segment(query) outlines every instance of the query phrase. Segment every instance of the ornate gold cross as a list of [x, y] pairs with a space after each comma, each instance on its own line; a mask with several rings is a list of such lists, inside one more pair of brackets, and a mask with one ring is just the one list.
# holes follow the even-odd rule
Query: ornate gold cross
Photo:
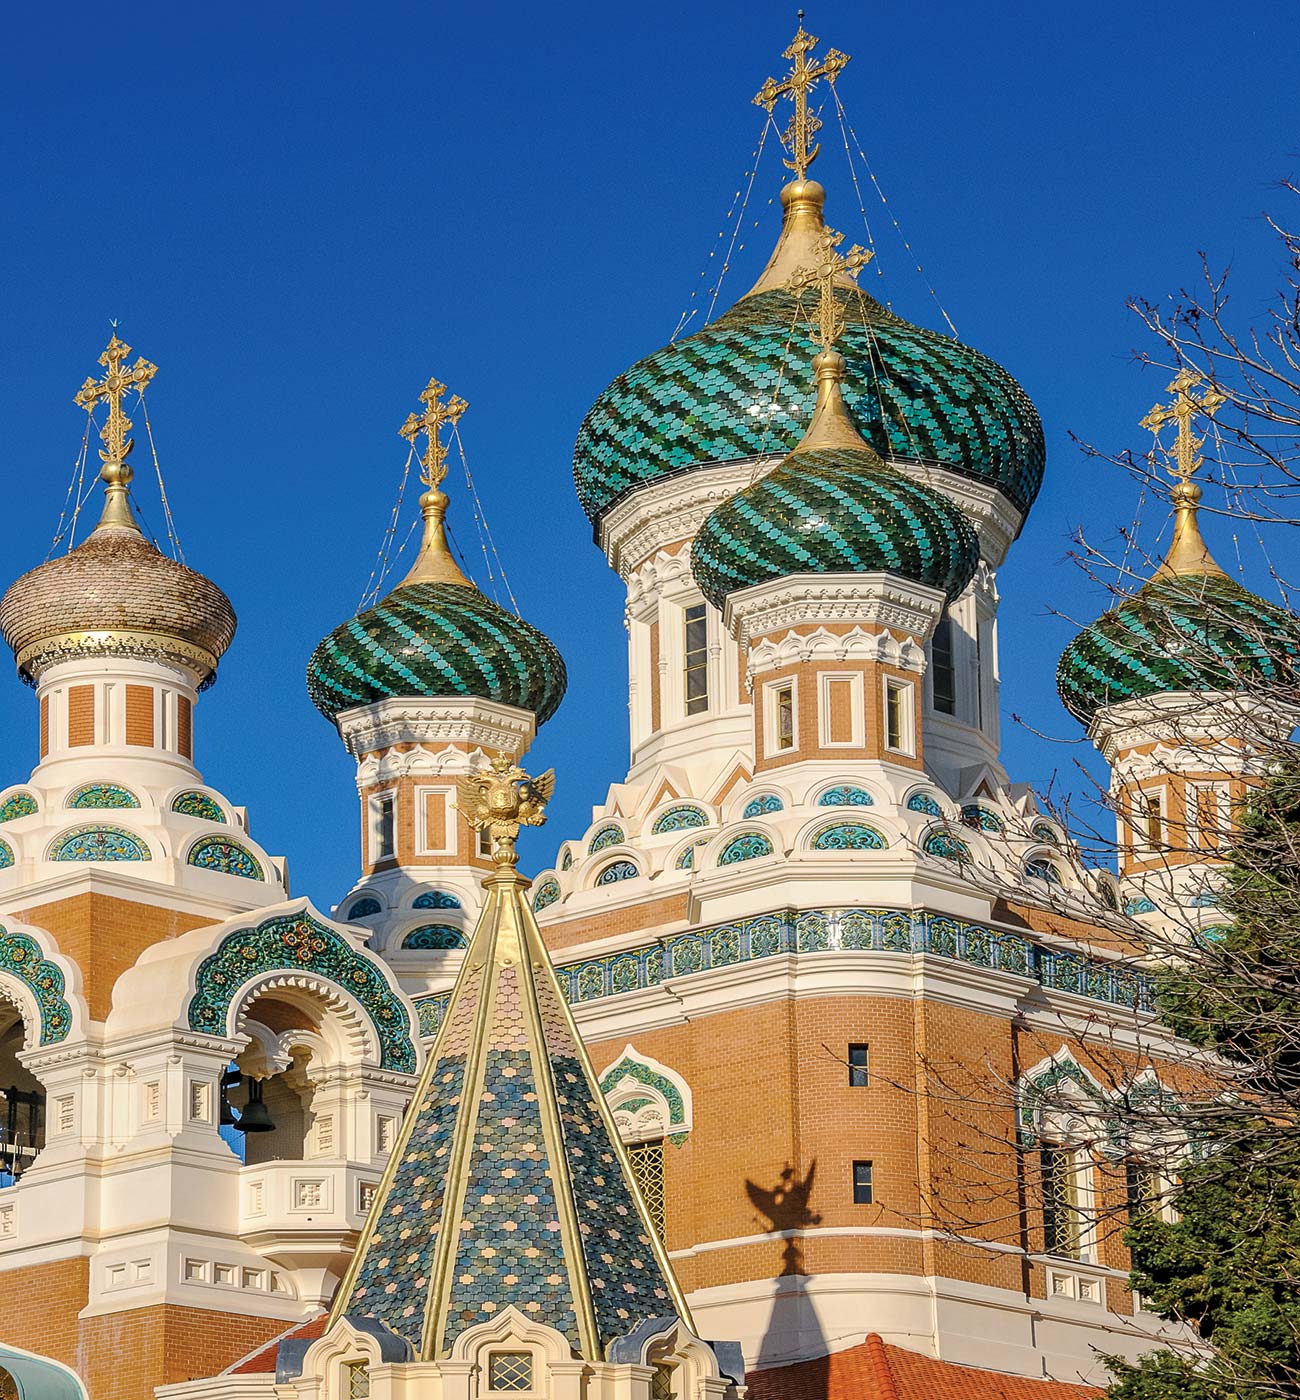
[[779, 98], [790, 96], [795, 110], [782, 140], [793, 157], [783, 162], [802, 181], [821, 147], [812, 140], [823, 123], [809, 110], [808, 94], [817, 81], [824, 78], [833, 86], [836, 77], [850, 61], [850, 57], [834, 49], [828, 50], [819, 64], [809, 62], [809, 55], [819, 42], [818, 38], [807, 33], [802, 26], [803, 11], [799, 11], [800, 27], [790, 46], [785, 50], [783, 56], [793, 61], [793, 68], [783, 83], [769, 77], [753, 100], [772, 114]]
[[443, 397], [447, 392], [447, 385], [432, 377], [419, 397], [426, 409], [421, 415], [412, 412], [399, 430], [399, 434], [413, 445], [421, 432], [427, 435], [426, 449], [421, 459], [423, 481], [429, 488], [436, 488], [447, 474], [446, 459], [449, 451], [440, 438], [441, 427], [445, 424], [455, 426], [469, 405], [465, 400], [454, 394], [444, 402]]
[[88, 377], [75, 397], [75, 403], [90, 412], [99, 401], [107, 401], [109, 408], [108, 419], [100, 435], [107, 448], [98, 452], [104, 465], [100, 474], [105, 481], [124, 484], [130, 479], [129, 468], [124, 468], [125, 460], [135, 445], [127, 435], [133, 425], [122, 409], [123, 396], [132, 388], [142, 392], [157, 372], [157, 366], [141, 358], [128, 370], [122, 364], [132, 349], [114, 334], [98, 361], [107, 371], [100, 382]]
[[1190, 368], [1183, 368], [1168, 386], [1168, 391], [1175, 396], [1169, 405], [1156, 404], [1139, 425], [1156, 434], [1169, 422], [1177, 422], [1177, 434], [1172, 451], [1172, 464], [1165, 465], [1170, 474], [1188, 482], [1205, 460], [1197, 454], [1206, 439], [1194, 436], [1191, 425], [1197, 414], [1212, 418], [1226, 400], [1225, 396], [1211, 385], [1198, 400], [1191, 391], [1205, 380]]
[[814, 244], [818, 261], [812, 268], [797, 268], [787, 285], [796, 295], [814, 286], [820, 289], [814, 338], [824, 352], [833, 348], [844, 330], [845, 318], [841, 307], [834, 295], [835, 280], [842, 276], [854, 277], [874, 256], [872, 252], [856, 244], [845, 255], [837, 251], [845, 235], [828, 227], [819, 233]]

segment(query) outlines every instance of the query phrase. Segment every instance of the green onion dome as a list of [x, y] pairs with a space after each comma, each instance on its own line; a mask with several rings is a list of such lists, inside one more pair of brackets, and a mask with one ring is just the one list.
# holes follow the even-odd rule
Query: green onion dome
[[1129, 700], [1178, 691], [1207, 692], [1300, 683], [1300, 617], [1266, 602], [1217, 570], [1209, 573], [1182, 574], [1162, 570], [1153, 580], [1082, 631], [1065, 650], [1057, 669], [1058, 692], [1067, 709], [1086, 726], [1100, 708]]
[[425, 538], [414, 568], [403, 582], [376, 605], [340, 625], [318, 644], [307, 666], [307, 690], [315, 706], [330, 720], [349, 708], [388, 698], [442, 698], [477, 697], [531, 711], [539, 725], [556, 712], [567, 683], [565, 664], [554, 644], [539, 630], [487, 599], [461, 572], [448, 551], [442, 525], [448, 497], [433, 489], [424, 495]]
[[[641, 486], [717, 463], [791, 451], [814, 407], [805, 368], [815, 348], [805, 328], [812, 291], [797, 297], [765, 275], [757, 289], [707, 327], [648, 356], [619, 377], [602, 393], [582, 423], [575, 450], [574, 475], [581, 506], [596, 527], [611, 506]], [[936, 465], [995, 488], [1023, 515], [1041, 486], [1045, 462], [1044, 436], [1037, 412], [1019, 384], [992, 360], [956, 340], [905, 322], [856, 287], [843, 286], [836, 291], [847, 323], [837, 345], [847, 359], [845, 402], [864, 436], [882, 457]], [[802, 213], [809, 229], [820, 228], [820, 192]], [[779, 247], [772, 262], [797, 263]], [[786, 190], [788, 232], [792, 207]]]
[[719, 608], [732, 593], [761, 582], [798, 575], [888, 572], [955, 597], [973, 577], [979, 558], [978, 539], [960, 509], [945, 497], [887, 465], [858, 435], [839, 394], [844, 358], [833, 350], [817, 355], [818, 406], [801, 445], [778, 468], [722, 503], [707, 517], [694, 538], [691, 560], [694, 577], [704, 596]]

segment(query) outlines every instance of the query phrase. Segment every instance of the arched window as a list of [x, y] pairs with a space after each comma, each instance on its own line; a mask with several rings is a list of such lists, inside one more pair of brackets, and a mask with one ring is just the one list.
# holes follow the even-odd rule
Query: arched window
[[31, 1164], [45, 1143], [46, 1094], [42, 1085], [20, 1061], [19, 1056], [25, 1045], [25, 1026], [16, 1009], [6, 1003], [0, 1003], [0, 1187], [12, 1185]]
[[349, 909], [346, 917], [350, 921], [370, 917], [382, 912], [382, 905], [378, 899], [368, 894], [355, 900]]

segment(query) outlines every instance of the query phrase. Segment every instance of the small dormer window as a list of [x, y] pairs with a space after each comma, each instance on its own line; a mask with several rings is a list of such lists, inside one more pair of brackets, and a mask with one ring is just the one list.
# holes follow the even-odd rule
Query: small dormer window
[[533, 1357], [530, 1351], [492, 1351], [488, 1359], [488, 1389], [493, 1392], [527, 1392], [533, 1390]]
[[344, 1400], [366, 1400], [370, 1395], [370, 1381], [368, 1364], [364, 1359], [345, 1363], [344, 1368], [344, 1385], [343, 1392]]

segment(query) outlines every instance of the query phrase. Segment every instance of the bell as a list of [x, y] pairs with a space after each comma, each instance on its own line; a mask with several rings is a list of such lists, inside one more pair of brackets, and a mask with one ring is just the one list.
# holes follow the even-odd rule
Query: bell
[[235, 1126], [241, 1133], [274, 1131], [275, 1125], [263, 1101], [263, 1087], [261, 1079], [247, 1078], [248, 1099]]

